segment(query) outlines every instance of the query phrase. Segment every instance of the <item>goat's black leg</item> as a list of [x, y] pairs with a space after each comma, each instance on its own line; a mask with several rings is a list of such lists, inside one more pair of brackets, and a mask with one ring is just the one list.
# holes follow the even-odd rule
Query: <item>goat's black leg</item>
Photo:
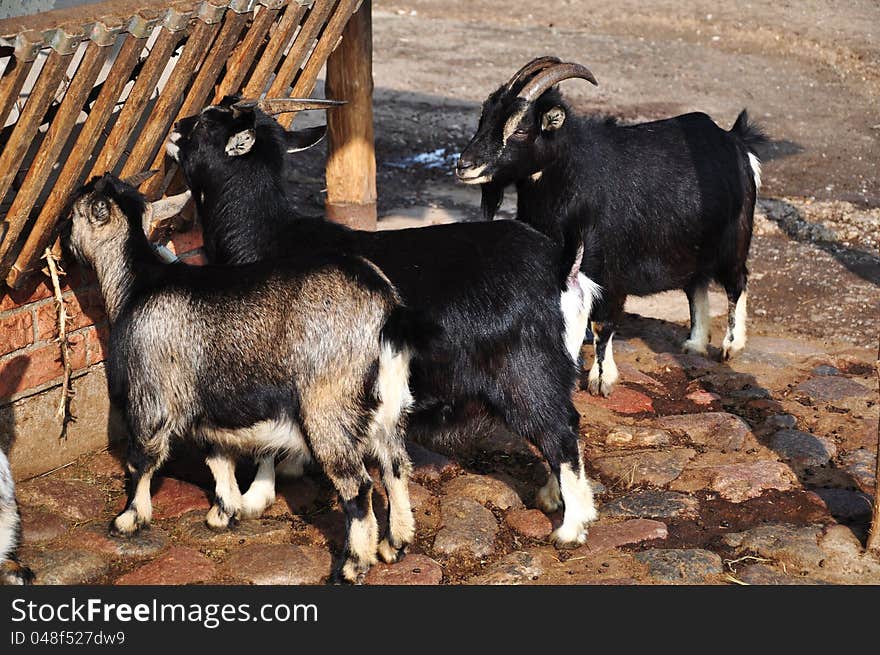
[[[538, 447], [550, 467], [550, 476], [547, 483], [538, 492], [536, 499], [538, 506], [546, 512], [553, 512], [564, 506], [563, 523], [550, 537], [559, 547], [573, 547], [584, 543], [587, 535], [586, 526], [597, 518], [591, 486], [585, 474], [578, 438], [579, 415], [571, 400], [569, 390], [528, 399], [524, 403], [519, 400], [498, 408], [511, 430], [526, 438]], [[539, 372], [535, 376], [536, 388], [552, 389], [553, 385], [548, 380], [545, 387]], [[542, 407], [543, 411], [535, 412], [534, 407]]]
[[215, 530], [225, 530], [235, 527], [241, 518], [242, 502], [242, 496], [235, 477], [236, 459], [229, 454], [219, 449], [213, 449], [206, 459], [206, 463], [211, 471], [215, 481], [215, 501], [206, 516], [206, 522], [209, 527]]
[[692, 280], [685, 290], [689, 302], [690, 316], [690, 333], [689, 337], [682, 346], [683, 352], [703, 356], [707, 355], [710, 338], [711, 318], [709, 306], [708, 281], [704, 279]]
[[377, 563], [378, 537], [378, 526], [372, 507], [372, 495], [373, 485], [372, 480], [364, 469], [356, 493], [351, 493], [350, 488], [354, 483], [358, 483], [357, 478], [345, 476], [345, 480], [328, 473], [335, 485], [340, 491], [346, 523], [346, 536], [342, 559], [333, 576], [334, 581], [359, 582], [373, 564]]

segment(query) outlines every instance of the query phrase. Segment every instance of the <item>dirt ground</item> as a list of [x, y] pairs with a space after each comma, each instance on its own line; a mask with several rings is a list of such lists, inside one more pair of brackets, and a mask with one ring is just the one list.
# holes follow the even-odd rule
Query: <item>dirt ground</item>
[[[623, 381], [609, 400], [575, 393], [589, 474], [596, 483], [601, 518], [584, 547], [558, 552], [545, 539], [559, 518], [534, 511], [534, 493], [547, 471], [534, 452], [504, 432], [494, 432], [451, 460], [421, 448], [414, 450], [417, 541], [403, 563], [375, 568], [367, 582], [432, 583], [876, 583], [880, 580], [880, 562], [861, 555], [874, 481], [879, 396], [872, 369], [880, 326], [880, 112], [880, 7], [875, 1], [778, 3], [761, 0], [727, 3], [563, 1], [518, 6], [496, 0], [450, 2], [374, 0], [375, 113], [381, 228], [478, 218], [479, 191], [455, 183], [450, 166], [473, 132], [483, 98], [531, 57], [549, 53], [589, 65], [601, 86], [567, 82], [562, 89], [578, 108], [635, 121], [700, 109], [728, 128], [744, 106], [770, 133], [751, 257], [749, 346], [730, 364], [677, 354], [686, 330], [687, 304], [682, 293], [634, 300], [615, 346]], [[328, 553], [339, 551], [342, 515], [321, 476], [285, 485], [264, 519], [244, 522], [234, 534], [213, 534], [202, 525], [211, 489], [203, 468], [179, 461], [156, 488], [156, 527], [128, 545], [104, 537], [106, 524], [123, 502], [123, 482], [117, 453], [84, 457], [72, 467], [21, 485], [26, 543], [22, 555], [49, 582], [149, 583], [226, 582], [322, 582], [329, 571]], [[291, 182], [303, 211], [321, 213], [323, 151], [302, 153]], [[714, 335], [722, 335], [724, 305], [713, 295]], [[512, 218], [511, 196], [501, 214]]]

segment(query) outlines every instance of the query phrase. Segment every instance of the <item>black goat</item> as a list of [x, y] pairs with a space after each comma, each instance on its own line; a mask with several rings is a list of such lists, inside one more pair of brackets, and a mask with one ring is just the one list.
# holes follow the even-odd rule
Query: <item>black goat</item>
[[454, 434], [475, 412], [500, 418], [513, 431], [538, 446], [552, 470], [549, 481], [538, 494], [538, 503], [549, 512], [565, 505], [564, 522], [552, 537], [559, 544], [584, 543], [587, 525], [597, 516], [578, 443], [578, 414], [570, 398], [576, 382], [576, 360], [595, 288], [580, 274], [577, 247], [566, 253], [538, 231], [515, 221], [438, 226], [381, 232], [354, 231], [324, 220], [298, 217], [284, 192], [285, 149], [305, 146], [253, 104], [229, 98], [177, 123], [168, 143], [168, 152], [181, 163], [196, 202], [209, 261], [228, 264], [283, 257], [295, 260], [322, 248], [361, 255], [376, 263], [389, 277], [407, 305], [438, 327], [441, 334], [413, 352], [411, 382], [415, 403], [408, 424], [409, 434]]
[[30, 569], [19, 563], [16, 554], [20, 541], [21, 531], [21, 521], [15, 494], [15, 486], [7, 457], [4, 452], [0, 449], [0, 584], [13, 585], [25, 585], [33, 582], [34, 576]]
[[[324, 254], [290, 261], [235, 267], [194, 267], [160, 262], [142, 231], [142, 219], [148, 207], [136, 188], [108, 174], [90, 181], [73, 200], [69, 246], [76, 258], [95, 269], [112, 329], [107, 365], [110, 399], [123, 410], [130, 434], [128, 468], [131, 475], [128, 505], [115, 519], [110, 530], [119, 536], [131, 536], [151, 520], [150, 479], [167, 457], [173, 439], [190, 438], [210, 448], [207, 462], [216, 481], [216, 502], [207, 515], [208, 525], [219, 530], [233, 526], [246, 509], [234, 476], [236, 455], [251, 455], [271, 462], [277, 452], [310, 450], [341, 495], [347, 529], [345, 553], [338, 574], [353, 582], [375, 562], [377, 552], [386, 561], [396, 561], [415, 532], [406, 483], [411, 465], [403, 443], [402, 423], [411, 400], [408, 384], [410, 313], [402, 307], [390, 282], [368, 260], [345, 254]], [[390, 504], [388, 533], [381, 545], [371, 503], [373, 482], [363, 463], [368, 454], [378, 459]]]
[[742, 111], [730, 132], [719, 128], [707, 114], [693, 113], [643, 124], [623, 125], [613, 120], [579, 116], [565, 103], [555, 85], [565, 79], [581, 78], [597, 84], [590, 71], [580, 65], [560, 62], [556, 57], [543, 57], [528, 63], [484, 102], [477, 131], [459, 158], [456, 176], [465, 183], [482, 185], [483, 218], [491, 221], [501, 202], [505, 187], [516, 185], [518, 218], [560, 241], [573, 227], [583, 233], [585, 253], [581, 269], [604, 290], [594, 309], [595, 360], [589, 375], [589, 391], [608, 395], [618, 377], [610, 343], [628, 294], [645, 295], [672, 289], [684, 289], [690, 302], [691, 332], [683, 351], [706, 355], [710, 328], [708, 285], [714, 279], [725, 288], [729, 303], [727, 332], [722, 344], [722, 358], [728, 359], [745, 346], [747, 266], [757, 189], [760, 185], [760, 164], [753, 147], [766, 139]]

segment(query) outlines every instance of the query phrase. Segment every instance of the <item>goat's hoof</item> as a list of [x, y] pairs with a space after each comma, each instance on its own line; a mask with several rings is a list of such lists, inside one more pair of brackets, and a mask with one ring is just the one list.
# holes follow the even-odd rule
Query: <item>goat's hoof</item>
[[239, 523], [239, 513], [230, 514], [220, 508], [216, 503], [209, 510], [206, 516], [206, 524], [212, 530], [220, 532], [229, 530], [235, 528]]
[[682, 352], [685, 354], [700, 356], [704, 358], [708, 356], [708, 350], [707, 345], [705, 345], [689, 339], [682, 344]]
[[274, 494], [270, 497], [266, 497], [258, 502], [249, 503], [247, 499], [243, 499], [242, 507], [240, 513], [242, 519], [251, 519], [260, 518], [264, 511], [275, 502], [275, 498]]
[[721, 351], [721, 361], [725, 362], [731, 359], [744, 349], [744, 345], [734, 344], [726, 340], [724, 341]]
[[558, 484], [553, 477], [542, 487], [539, 490], [536, 497], [536, 503], [541, 510], [546, 513], [552, 513], [562, 508], [563, 504]]
[[127, 510], [119, 515], [111, 522], [108, 532], [113, 537], [126, 539], [135, 536], [139, 531], [149, 529], [149, 522], [139, 517], [131, 510]]
[[601, 378], [595, 378], [589, 381], [588, 390], [590, 394], [595, 396], [600, 395], [606, 398], [610, 396], [614, 389], [615, 383], [613, 382], [607, 382]]
[[336, 573], [337, 578], [335, 583], [358, 584], [362, 584], [365, 577], [374, 562], [366, 561], [349, 556], [346, 560], [343, 565]]
[[34, 573], [27, 567], [14, 560], [5, 560], [0, 566], [0, 584], [15, 586], [31, 585], [35, 578]]
[[564, 524], [550, 534], [550, 539], [554, 546], [560, 549], [569, 549], [578, 547], [586, 543], [587, 537], [587, 531], [585, 527], [581, 526], [570, 527]]
[[401, 561], [405, 556], [408, 543], [398, 547], [393, 546], [386, 537], [380, 543], [378, 549], [379, 558], [385, 563], [392, 564]]

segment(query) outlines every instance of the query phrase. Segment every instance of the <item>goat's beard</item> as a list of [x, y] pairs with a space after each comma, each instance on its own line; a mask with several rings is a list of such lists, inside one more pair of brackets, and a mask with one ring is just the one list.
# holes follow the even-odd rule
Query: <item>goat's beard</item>
[[481, 185], [481, 210], [483, 219], [489, 221], [493, 220], [495, 215], [500, 207], [503, 200], [504, 192], [504, 185], [493, 181], [489, 181]]

